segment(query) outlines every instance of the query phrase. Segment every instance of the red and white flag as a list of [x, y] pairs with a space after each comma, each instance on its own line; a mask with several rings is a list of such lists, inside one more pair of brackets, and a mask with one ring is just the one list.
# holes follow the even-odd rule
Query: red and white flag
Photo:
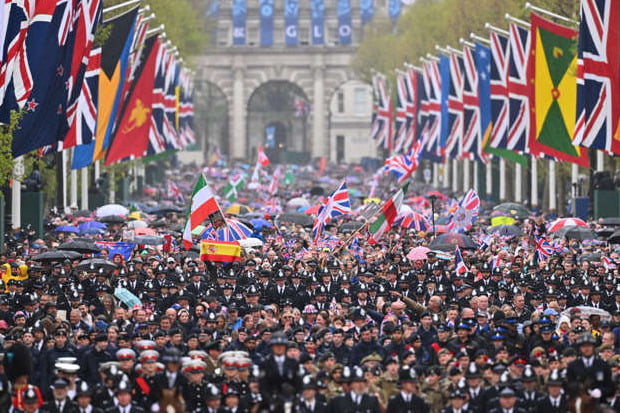
[[270, 162], [261, 145], [258, 148], [258, 161], [262, 167], [266, 167], [268, 166]]
[[202, 225], [207, 219], [216, 230], [227, 224], [213, 192], [207, 183], [205, 177], [201, 174], [193, 190], [190, 209], [187, 217], [183, 235], [183, 244], [186, 250], [192, 247], [192, 232], [197, 226]]

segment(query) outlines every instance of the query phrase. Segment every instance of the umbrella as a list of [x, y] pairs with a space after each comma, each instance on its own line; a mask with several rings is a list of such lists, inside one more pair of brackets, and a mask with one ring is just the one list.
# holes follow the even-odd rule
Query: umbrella
[[587, 318], [591, 315], [598, 315], [601, 317], [601, 321], [611, 321], [611, 314], [603, 309], [587, 306], [578, 306], [574, 307], [570, 307], [561, 312], [561, 316], [565, 316], [570, 319], [574, 313], [574, 309], [578, 309], [582, 316]]
[[561, 229], [568, 226], [576, 226], [589, 227], [582, 219], [578, 218], [560, 218], [551, 223], [548, 230], [550, 232], [556, 232]]
[[596, 235], [600, 238], [606, 239], [610, 237], [613, 233], [614, 235], [615, 230], [614, 228], [604, 227], [605, 228], [601, 228], [595, 231]]
[[296, 197], [298, 198], [293, 198], [287, 202], [287, 206], [294, 208], [305, 206], [310, 206], [310, 204], [308, 200], [304, 198], [300, 197]]
[[433, 196], [437, 197], [435, 198], [441, 201], [445, 201], [448, 200], [448, 197], [442, 193], [436, 190], [433, 190], [426, 193], [426, 194], [428, 197]]
[[100, 249], [92, 242], [86, 241], [77, 241], [73, 241], [65, 242], [58, 247], [59, 250], [74, 251], [80, 253], [99, 253]]
[[145, 213], [138, 211], [133, 211], [135, 212], [131, 212], [128, 216], [128, 219], [133, 220], [143, 220], [147, 218], [147, 216]]
[[457, 245], [460, 249], [475, 249], [479, 246], [472, 240], [472, 238], [466, 235], [458, 233], [446, 233], [438, 236], [431, 242], [429, 246], [431, 249], [435, 249], [443, 251], [453, 251]]
[[426, 217], [416, 212], [412, 211], [399, 214], [394, 223], [394, 225], [400, 226], [405, 228], [414, 229], [417, 231], [422, 231], [427, 232], [431, 230], [431, 225]]
[[98, 219], [100, 222], [111, 224], [119, 224], [125, 222], [125, 218], [121, 216], [114, 215], [110, 215], [108, 216], [102, 217]]
[[[80, 234], [87, 234], [89, 230], [98, 230], [93, 233], [98, 233], [103, 232], [107, 228], [105, 224], [100, 222], [94, 221], [89, 222], [81, 223], [78, 227], [79, 231], [80, 229]], [[92, 233], [94, 232], [89, 232]]]
[[339, 227], [339, 231], [343, 233], [351, 233], [360, 229], [365, 224], [364, 222], [356, 221], [351, 221], [343, 224]]
[[317, 215], [320, 209], [323, 205], [324, 204], [316, 204], [304, 210], [303, 213], [307, 215]]
[[134, 229], [134, 234], [137, 235], [157, 235], [157, 233], [154, 229], [146, 227], [142, 227]]
[[238, 215], [245, 214], [253, 212], [253, 211], [249, 206], [241, 204], [235, 203], [226, 209], [225, 213], [229, 215]]
[[263, 218], [254, 218], [256, 219], [251, 219], [250, 222], [254, 227], [255, 229], [259, 230], [264, 227], [270, 228], [274, 225], [269, 221]]
[[247, 238], [238, 240], [238, 243], [242, 246], [240, 247], [247, 248], [260, 247], [264, 244], [262, 240], [252, 237]]
[[87, 228], [80, 231], [80, 235], [101, 235], [105, 233], [105, 231], [101, 229], [97, 228]]
[[582, 240], [591, 239], [596, 239], [597, 237], [595, 233], [589, 228], [584, 227], [580, 226], [566, 226], [556, 232], [555, 235], [558, 237], [562, 237], [572, 239]]
[[578, 255], [578, 259], [580, 263], [585, 262], [600, 262], [601, 260], [601, 254], [599, 253], [590, 253], [586, 254]]
[[102, 267], [105, 270], [111, 270], [117, 268], [117, 265], [113, 262], [109, 260], [101, 258], [93, 258], [87, 259], [82, 261], [78, 264], [77, 269], [83, 271], [95, 271]]
[[606, 240], [610, 243], [615, 244], [620, 244], [620, 230], [619, 230], [615, 232]]
[[88, 210], [79, 210], [73, 213], [72, 214], [73, 217], [90, 217], [92, 213]]
[[226, 220], [227, 224], [226, 227], [221, 228], [216, 231], [214, 229], [210, 224], [206, 226], [204, 231], [201, 235], [202, 239], [213, 239], [223, 241], [236, 241], [250, 237], [254, 232], [246, 225], [237, 220], [230, 218]]
[[408, 199], [407, 202], [412, 204], [416, 204], [418, 206], [422, 208], [426, 208], [431, 206], [430, 201], [424, 197], [420, 196], [415, 196]]
[[260, 212], [253, 212], [251, 213], [238, 215], [237, 218], [240, 219], [250, 220], [250, 221], [254, 219], [263, 219], [265, 216], [265, 214]]
[[515, 203], [507, 202], [498, 205], [493, 208], [493, 211], [500, 212], [513, 217], [520, 219], [526, 218], [531, 214], [523, 205]]
[[166, 240], [162, 237], [154, 235], [137, 235], [139, 236], [135, 236], [133, 241], [135, 244], [146, 245], [161, 245], [165, 244]]
[[63, 261], [66, 259], [72, 260], [76, 259], [81, 258], [82, 254], [74, 251], [58, 250], [53, 250], [55, 251], [50, 251], [39, 254], [32, 257], [32, 261], [46, 262]]
[[180, 207], [173, 205], [162, 205], [152, 210], [151, 213], [157, 215], [166, 215], [170, 213], [183, 213], [186, 211], [181, 207]]
[[489, 228], [488, 232], [500, 235], [500, 236], [509, 237], [519, 236], [523, 235], [522, 229], [514, 225], [498, 225]]
[[95, 215], [100, 218], [114, 215], [117, 216], [126, 216], [131, 212], [127, 208], [121, 205], [117, 204], [109, 204], [101, 207], [97, 209]]
[[315, 196], [322, 196], [325, 194], [325, 190], [324, 188], [319, 186], [314, 186], [316, 187], [312, 187], [310, 191], [310, 195]]
[[137, 305], [142, 305], [141, 300], [137, 297], [131, 292], [125, 288], [117, 287], [114, 292], [114, 295], [121, 301], [130, 309]]
[[411, 260], [425, 260], [427, 257], [427, 253], [431, 251], [430, 248], [428, 248], [423, 246], [419, 246], [410, 250], [406, 257]]
[[609, 217], [605, 218], [602, 218], [598, 220], [598, 223], [602, 225], [615, 226], [620, 226], [620, 217]]
[[140, 220], [136, 220], [134, 221], [130, 221], [127, 225], [128, 228], [131, 229], [144, 228], [148, 227], [148, 224], [144, 221]]
[[78, 227], [67, 225], [61, 225], [63, 226], [59, 226], [53, 230], [55, 232], [77, 233], [76, 234], [80, 233], [80, 231]]
[[276, 225], [280, 226], [280, 224], [287, 224], [285, 223], [293, 224], [297, 224], [306, 227], [313, 227], [314, 220], [311, 216], [301, 213], [285, 213], [279, 215], [276, 219]]

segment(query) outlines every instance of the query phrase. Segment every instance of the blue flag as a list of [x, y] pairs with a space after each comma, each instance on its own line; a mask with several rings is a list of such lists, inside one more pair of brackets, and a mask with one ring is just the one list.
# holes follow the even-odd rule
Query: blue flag
[[[126, 261], [131, 258], [131, 254], [136, 244], [124, 242], [100, 241], [95, 241], [95, 245], [102, 249], [106, 248], [109, 252], [109, 257], [113, 258], [115, 254], [120, 254]], [[101, 254], [99, 253], [94, 256], [100, 256]]]
[[399, 17], [401, 12], [401, 7], [402, 5], [401, 0], [389, 0], [388, 8], [388, 12], [390, 19], [391, 19], [395, 22]]
[[288, 46], [294, 46], [298, 45], [298, 21], [299, 11], [298, 0], [285, 0], [284, 10], [285, 24], [285, 44]]
[[352, 42], [352, 25], [351, 21], [352, 17], [350, 0], [338, 0], [337, 6], [338, 22], [338, 26], [339, 44], [344, 45], [350, 45]]
[[320, 45], [324, 44], [324, 0], [311, 0], [311, 18], [312, 40], [312, 44], [316, 45]]
[[245, 45], [246, 41], [246, 16], [247, 12], [246, 5], [246, 0], [233, 0], [232, 12], [233, 28], [233, 45]]
[[439, 146], [444, 149], [450, 132], [449, 127], [449, 115], [448, 106], [450, 87], [450, 60], [448, 56], [440, 54], [439, 68], [441, 80], [441, 113], [440, 136]]
[[476, 60], [476, 66], [478, 74], [479, 103], [480, 109], [480, 116], [482, 139], [482, 148], [484, 148], [491, 132], [490, 128], [491, 124], [492, 113], [491, 109], [490, 76], [491, 63], [490, 59], [491, 55], [489, 48], [477, 42], [475, 46]]
[[260, 46], [273, 46], [273, 30], [274, 0], [260, 0]]
[[206, 16], [210, 18], [219, 17], [220, 5], [220, 0], [211, 0], [210, 3], [207, 3], [206, 14]]
[[374, 0], [360, 0], [360, 17], [362, 25], [364, 25], [372, 21], [374, 14]]

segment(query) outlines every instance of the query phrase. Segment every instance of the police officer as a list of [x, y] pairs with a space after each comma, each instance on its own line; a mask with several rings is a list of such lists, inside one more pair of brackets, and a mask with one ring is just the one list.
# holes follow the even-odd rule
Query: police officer
[[388, 412], [407, 413], [430, 412], [429, 406], [424, 401], [424, 400], [416, 395], [418, 384], [418, 378], [415, 369], [411, 368], [408, 366], [404, 366], [399, 371], [399, 382], [400, 392], [396, 395], [391, 397], [386, 408]]
[[288, 398], [292, 400], [293, 396], [299, 392], [301, 388], [301, 381], [299, 363], [297, 360], [286, 356], [286, 352], [288, 340], [285, 334], [281, 332], [276, 332], [272, 336], [269, 342], [271, 353], [264, 360], [261, 365], [261, 373], [260, 388], [264, 399], [272, 408]]
[[539, 413], [559, 413], [569, 411], [568, 404], [566, 397], [563, 391], [563, 381], [559, 370], [554, 370], [550, 372], [547, 383], [547, 394], [540, 397], [537, 402], [537, 409], [532, 411]]
[[352, 368], [350, 383], [350, 391], [335, 397], [331, 400], [328, 406], [328, 412], [332, 413], [349, 412], [356, 412], [379, 413], [381, 410], [377, 397], [366, 393], [366, 379], [363, 371], [360, 367], [356, 366]]
[[569, 395], [577, 395], [586, 390], [592, 398], [599, 399], [603, 399], [614, 394], [614, 387], [611, 376], [611, 371], [610, 367], [606, 362], [595, 356], [594, 352], [595, 346], [595, 341], [590, 332], [585, 332], [575, 341], [579, 348], [580, 356], [568, 365], [566, 376], [568, 385], [568, 389]]

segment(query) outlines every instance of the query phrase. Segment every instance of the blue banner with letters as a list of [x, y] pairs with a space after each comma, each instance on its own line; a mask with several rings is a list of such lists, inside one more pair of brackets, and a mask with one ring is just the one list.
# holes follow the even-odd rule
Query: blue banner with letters
[[298, 23], [299, 9], [298, 0], [285, 0], [284, 12], [285, 22], [285, 44], [288, 46], [298, 46]]
[[316, 45], [320, 45], [324, 44], [324, 0], [311, 0], [311, 18], [312, 40], [312, 44]]
[[360, 17], [362, 25], [364, 25], [372, 21], [374, 14], [374, 0], [360, 0]]
[[274, 4], [274, 0], [260, 0], [260, 46], [273, 46], [273, 30]]
[[339, 44], [344, 45], [350, 45], [352, 42], [352, 17], [350, 0], [338, 0], [337, 6], [338, 24], [338, 30]]
[[207, 6], [206, 15], [208, 18], [219, 17], [220, 1], [221, 0], [212, 0], [209, 2], [207, 2]]
[[402, 5], [401, 0], [389, 0], [388, 8], [388, 12], [389, 16], [393, 21], [397, 20], [401, 12], [401, 7]]
[[247, 12], [246, 5], [246, 0], [233, 0], [232, 12], [233, 28], [233, 45], [246, 45], [246, 16]]

